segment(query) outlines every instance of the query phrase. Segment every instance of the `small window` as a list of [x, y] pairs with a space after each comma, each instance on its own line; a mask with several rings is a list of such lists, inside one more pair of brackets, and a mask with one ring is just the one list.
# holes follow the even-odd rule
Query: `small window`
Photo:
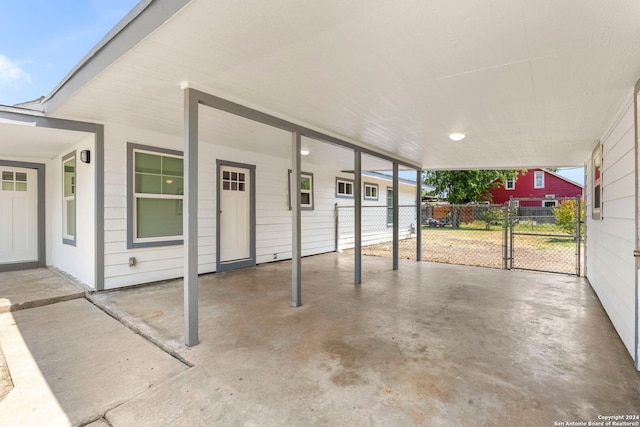
[[246, 177], [245, 173], [227, 171], [223, 171], [222, 184], [223, 190], [240, 192], [244, 192], [246, 187]]
[[513, 178], [508, 178], [506, 181], [505, 185], [505, 189], [508, 190], [514, 190], [515, 188], [515, 179]]
[[534, 175], [534, 188], [544, 188], [544, 172], [542, 171], [536, 171]]
[[[128, 248], [136, 247], [159, 246], [181, 244], [183, 240], [183, 199], [184, 189], [183, 158], [180, 152], [171, 150], [164, 150], [151, 147], [128, 144], [130, 188], [129, 204], [128, 241]], [[226, 184], [237, 186], [240, 181], [236, 173], [235, 179], [229, 179]]]
[[557, 200], [543, 200], [542, 202], [542, 206], [545, 207], [557, 207], [558, 205], [558, 204]]
[[2, 191], [27, 191], [27, 174], [23, 172], [2, 171], [1, 176], [2, 185], [1, 186]]
[[351, 180], [340, 178], [336, 178], [336, 197], [343, 198], [353, 198], [353, 181]]
[[377, 184], [367, 183], [365, 181], [364, 186], [364, 191], [363, 195], [365, 200], [378, 200], [378, 186]]
[[63, 198], [62, 202], [63, 210], [63, 244], [75, 245], [76, 235], [76, 162], [75, 151], [63, 157], [62, 165], [63, 173]]
[[[301, 203], [301, 208], [304, 210], [314, 210], [313, 180], [313, 174], [305, 172], [301, 172], [301, 183], [300, 187]], [[289, 170], [289, 194], [292, 194], [291, 189], [292, 176], [292, 172], [293, 171]], [[291, 200], [291, 196], [289, 199], [289, 208], [290, 210], [292, 205]]]

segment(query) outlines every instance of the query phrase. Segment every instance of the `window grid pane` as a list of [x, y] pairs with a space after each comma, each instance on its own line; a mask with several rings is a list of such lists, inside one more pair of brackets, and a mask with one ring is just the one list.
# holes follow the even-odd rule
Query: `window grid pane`
[[183, 195], [184, 191], [183, 170], [183, 159], [141, 152], [135, 152], [135, 193], [173, 195]]
[[245, 174], [236, 172], [223, 171], [222, 188], [223, 190], [232, 191], [245, 191]]
[[365, 184], [365, 197], [368, 198], [377, 198], [377, 186], [368, 184]]
[[75, 158], [71, 158], [73, 159], [68, 160], [63, 163], [64, 185], [64, 197], [69, 197], [75, 195]]
[[182, 226], [183, 222], [182, 203], [182, 199], [158, 199], [136, 198], [136, 224], [137, 238], [150, 238], [174, 236], [182, 236]]
[[66, 207], [65, 235], [69, 236], [75, 236], [75, 199], [74, 198], [65, 201]]

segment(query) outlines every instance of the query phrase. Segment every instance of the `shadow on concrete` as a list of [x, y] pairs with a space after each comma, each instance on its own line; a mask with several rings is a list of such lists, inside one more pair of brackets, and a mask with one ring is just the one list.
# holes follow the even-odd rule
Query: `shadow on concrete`
[[[83, 298], [66, 300], [61, 295], [57, 302], [0, 314], [0, 342], [14, 386], [0, 403], [1, 422], [10, 425], [83, 425], [101, 418], [106, 412], [143, 393], [187, 369], [185, 365], [134, 333]], [[4, 272], [0, 276], [0, 289], [5, 289], [6, 277]]]

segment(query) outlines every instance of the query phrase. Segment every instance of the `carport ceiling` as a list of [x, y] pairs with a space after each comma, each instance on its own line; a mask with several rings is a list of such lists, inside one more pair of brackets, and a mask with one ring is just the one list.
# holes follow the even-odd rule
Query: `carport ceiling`
[[[49, 115], [98, 122], [118, 122], [182, 136], [183, 101], [180, 83], [187, 81], [196, 88], [423, 165], [427, 169], [556, 166], [581, 165], [630, 96], [635, 82], [640, 76], [640, 3], [636, 0], [486, 0], [425, 1], [351, 0], [300, 1], [274, 0], [247, 2], [231, 0], [194, 0], [116, 60], [107, 62], [98, 74], [82, 76], [82, 67], [69, 81], [82, 77], [89, 81], [77, 89], [51, 98]], [[167, 1], [157, 0], [117, 37], [124, 37], [127, 31], [144, 31], [145, 14]], [[446, 137], [452, 131], [466, 132], [468, 138], [455, 144]], [[101, 60], [99, 53], [88, 61]]]
[[60, 129], [37, 127], [35, 125], [21, 124], [14, 122], [6, 122], [0, 121], [0, 133], [3, 142], [2, 149], [2, 155], [8, 158], [43, 159], [53, 158], [61, 152], [71, 147], [90, 134], [84, 132]]

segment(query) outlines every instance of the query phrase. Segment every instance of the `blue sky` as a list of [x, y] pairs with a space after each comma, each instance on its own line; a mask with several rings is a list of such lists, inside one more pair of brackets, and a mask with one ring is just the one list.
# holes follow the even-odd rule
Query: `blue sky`
[[138, 0], [0, 0], [0, 104], [9, 105], [31, 100], [50, 93], [63, 78], [106, 33], [137, 4]]

